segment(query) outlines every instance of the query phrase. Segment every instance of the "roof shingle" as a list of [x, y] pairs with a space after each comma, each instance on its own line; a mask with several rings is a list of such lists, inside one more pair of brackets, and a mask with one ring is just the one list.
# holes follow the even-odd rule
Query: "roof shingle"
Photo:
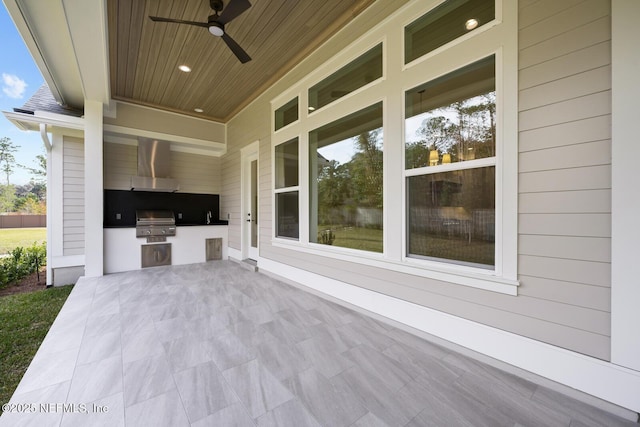
[[14, 112], [32, 114], [36, 111], [44, 111], [69, 116], [80, 117], [84, 114], [82, 110], [75, 109], [62, 106], [55, 100], [46, 82], [29, 98], [21, 108], [13, 108]]

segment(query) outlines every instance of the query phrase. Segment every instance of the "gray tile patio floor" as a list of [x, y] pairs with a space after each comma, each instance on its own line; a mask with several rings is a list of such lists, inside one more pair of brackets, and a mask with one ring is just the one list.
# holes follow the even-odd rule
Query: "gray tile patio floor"
[[59, 315], [11, 400], [34, 413], [5, 413], [0, 419], [1, 426], [316, 426], [618, 426], [637, 424], [460, 354], [259, 273], [251, 272], [230, 261], [183, 266], [161, 267], [79, 281]]

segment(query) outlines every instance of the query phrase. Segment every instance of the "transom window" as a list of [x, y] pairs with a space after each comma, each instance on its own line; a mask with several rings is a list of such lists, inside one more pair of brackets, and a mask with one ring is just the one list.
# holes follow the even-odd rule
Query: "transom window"
[[495, 0], [448, 0], [405, 27], [405, 65], [428, 53], [465, 34], [481, 27], [495, 18]]
[[382, 76], [383, 71], [382, 60], [382, 44], [379, 44], [331, 75], [310, 88], [308, 92], [309, 105], [308, 108], [309, 113], [313, 113], [318, 109], [327, 105], [376, 80]]
[[284, 105], [275, 111], [275, 129], [276, 131], [298, 120], [299, 116], [298, 107], [298, 97], [296, 97]]

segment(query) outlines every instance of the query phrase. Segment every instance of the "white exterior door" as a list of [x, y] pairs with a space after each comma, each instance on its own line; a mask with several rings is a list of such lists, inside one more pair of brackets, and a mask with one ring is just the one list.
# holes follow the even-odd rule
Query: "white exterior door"
[[255, 143], [250, 146], [242, 154], [242, 174], [243, 178], [242, 193], [242, 253], [244, 259], [248, 258], [253, 260], [257, 260], [259, 255], [258, 246], [258, 226], [259, 222], [258, 209], [258, 144]]

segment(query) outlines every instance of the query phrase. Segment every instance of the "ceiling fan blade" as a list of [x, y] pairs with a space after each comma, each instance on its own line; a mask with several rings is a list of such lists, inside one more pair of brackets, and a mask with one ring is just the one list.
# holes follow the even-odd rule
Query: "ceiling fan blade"
[[150, 19], [155, 22], [164, 22], [175, 23], [184, 24], [202, 27], [206, 28], [210, 27], [208, 23], [197, 22], [174, 19], [166, 18], [161, 17], [149, 16]]
[[235, 55], [241, 62], [241, 63], [245, 63], [251, 60], [251, 57], [225, 32], [221, 37], [223, 40]]
[[228, 4], [224, 8], [220, 17], [216, 20], [223, 25], [231, 21], [251, 7], [251, 3], [247, 0], [230, 0]]

